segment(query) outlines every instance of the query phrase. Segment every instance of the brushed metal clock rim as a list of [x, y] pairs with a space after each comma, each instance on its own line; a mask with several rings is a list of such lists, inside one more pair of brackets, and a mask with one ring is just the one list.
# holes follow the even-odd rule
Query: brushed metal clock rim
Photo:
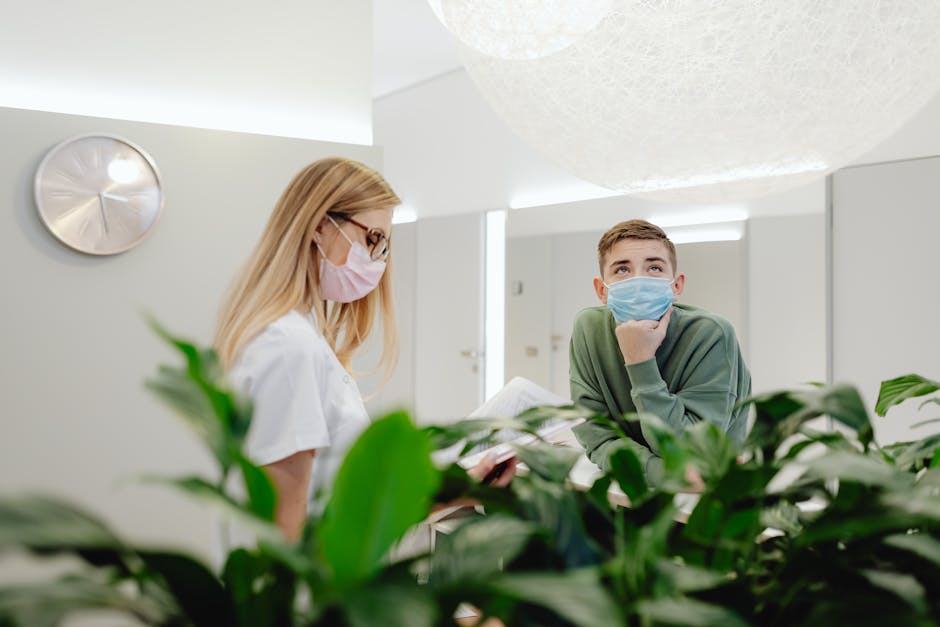
[[[34, 198], [39, 216], [48, 231], [59, 241], [70, 248], [82, 253], [97, 256], [109, 256], [123, 253], [138, 245], [150, 236], [162, 219], [165, 198], [162, 179], [159, 169], [150, 154], [138, 144], [119, 135], [106, 133], [88, 133], [75, 136], [60, 142], [48, 150], [36, 169], [33, 188]], [[42, 176], [49, 161], [68, 145], [72, 143], [91, 138], [104, 138], [118, 141], [134, 149], [147, 163], [152, 168], [160, 195], [159, 203], [155, 219], [148, 229], [138, 238], [123, 247], [106, 252], [85, 249], [63, 239], [50, 224], [45, 215], [40, 193]]]

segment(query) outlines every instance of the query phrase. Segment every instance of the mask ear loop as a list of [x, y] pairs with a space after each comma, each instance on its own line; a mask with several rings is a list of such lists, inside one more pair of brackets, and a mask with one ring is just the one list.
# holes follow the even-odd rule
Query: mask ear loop
[[[321, 265], [324, 261], [328, 261], [326, 254], [321, 245], [319, 233], [315, 231], [313, 237], [313, 242], [320, 254], [321, 260]], [[347, 241], [352, 247], [353, 241], [348, 236], [339, 226], [331, 216], [327, 214], [327, 217], [336, 229]]]
[[332, 217], [327, 213], [327, 217], [334, 226], [339, 232], [339, 233], [347, 240], [351, 247], [354, 243], [347, 234], [343, 231]]

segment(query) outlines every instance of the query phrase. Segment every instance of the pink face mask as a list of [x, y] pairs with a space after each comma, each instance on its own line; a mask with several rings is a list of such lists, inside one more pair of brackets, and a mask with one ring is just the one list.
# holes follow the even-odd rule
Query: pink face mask
[[351, 244], [345, 264], [336, 266], [326, 258], [321, 249], [321, 260], [319, 270], [319, 285], [321, 294], [325, 299], [341, 303], [349, 303], [364, 297], [378, 286], [386, 267], [386, 262], [379, 260], [372, 260], [366, 248], [357, 242], [353, 242], [329, 215], [330, 220], [343, 236]]

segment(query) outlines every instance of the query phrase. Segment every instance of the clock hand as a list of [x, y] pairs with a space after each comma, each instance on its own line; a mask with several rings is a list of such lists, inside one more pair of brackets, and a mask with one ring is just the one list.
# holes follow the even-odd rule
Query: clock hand
[[129, 198], [122, 196], [118, 195], [107, 192], [104, 192], [100, 194], [103, 198], [111, 199], [109, 200], [115, 200], [123, 202], [127, 202]]
[[101, 212], [105, 233], [106, 235], [109, 230], [107, 217], [105, 209], [105, 202], [104, 202], [106, 194], [99, 193], [99, 203], [101, 208]]

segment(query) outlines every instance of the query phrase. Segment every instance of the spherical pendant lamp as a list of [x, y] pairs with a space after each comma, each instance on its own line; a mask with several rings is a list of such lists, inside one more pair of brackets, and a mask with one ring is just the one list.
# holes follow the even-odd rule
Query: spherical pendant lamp
[[504, 59], [535, 59], [563, 50], [594, 29], [611, 10], [615, 0], [429, 0], [436, 14], [458, 40], [480, 53]]
[[[458, 42], [466, 69], [488, 102], [515, 132], [549, 159], [579, 177], [611, 189], [668, 200], [715, 201], [747, 199], [808, 182], [845, 165], [877, 145], [926, 104], [940, 86], [940, 0], [611, 0], [610, 6], [593, 5], [578, 29], [554, 40], [543, 27], [536, 39], [557, 42], [535, 54], [515, 54], [509, 42], [501, 53], [485, 40], [500, 30], [498, 13], [478, 13], [475, 20], [463, 19]], [[470, 0], [440, 0], [443, 19], [460, 14]], [[534, 12], [540, 2], [509, 1], [498, 4]], [[523, 43], [517, 49], [534, 50], [529, 36], [506, 34], [507, 39]], [[511, 19], [516, 30], [527, 22], [516, 13]]]

